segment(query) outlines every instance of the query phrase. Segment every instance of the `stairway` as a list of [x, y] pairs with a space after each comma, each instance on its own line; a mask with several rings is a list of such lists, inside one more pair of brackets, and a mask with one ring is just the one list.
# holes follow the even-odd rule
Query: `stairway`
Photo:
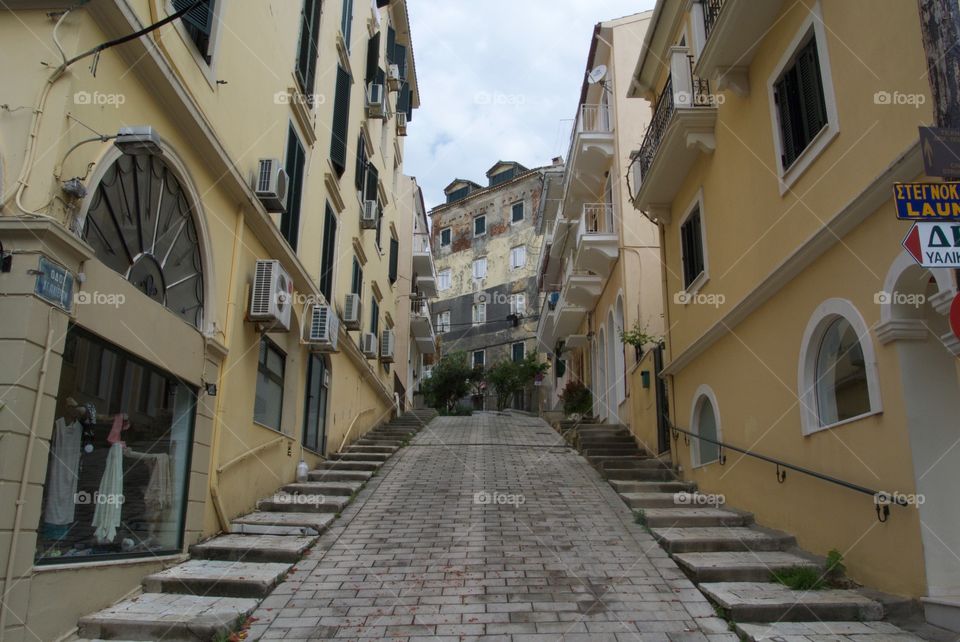
[[78, 637], [89, 639], [153, 640], [207, 642], [237, 628], [314, 544], [363, 486], [392, 455], [437, 415], [433, 410], [414, 410], [375, 429], [310, 472], [308, 481], [284, 485], [275, 495], [259, 501], [256, 511], [232, 520], [230, 532], [190, 546], [190, 560], [143, 578], [141, 594], [79, 619]]
[[798, 548], [794, 536], [757, 525], [751, 513], [713, 505], [714, 497], [699, 493], [695, 483], [678, 480], [671, 464], [641, 451], [627, 427], [607, 424], [560, 424], [561, 431], [613, 487], [655, 539], [724, 616], [731, 621], [736, 632], [745, 640], [836, 641], [882, 642], [921, 639], [883, 620], [886, 605], [860, 591], [847, 589], [794, 590], [772, 579], [773, 572], [804, 567], [823, 572], [824, 562]]

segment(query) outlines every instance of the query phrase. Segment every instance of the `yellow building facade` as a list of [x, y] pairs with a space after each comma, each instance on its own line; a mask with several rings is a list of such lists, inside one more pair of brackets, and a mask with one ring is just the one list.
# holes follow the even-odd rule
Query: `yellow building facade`
[[10, 269], [0, 273], [0, 402], [0, 587], [3, 597], [0, 640], [53, 640], [70, 633], [79, 617], [137, 590], [141, 577], [182, 558], [189, 545], [228, 529], [230, 521], [294, 478], [301, 457], [311, 466], [388, 418], [409, 401], [410, 301], [423, 301], [430, 285], [432, 262], [415, 271], [412, 247], [419, 190], [403, 172], [403, 141], [419, 97], [405, 2], [306, 2], [238, 3], [223, 1], [111, 0], [82, 5], [53, 1], [10, 3], [0, 14], [0, 43], [23, 64], [6, 65], [4, 105], [0, 110], [0, 241]]
[[[672, 459], [705, 492], [722, 493], [729, 505], [755, 512], [758, 523], [796, 534], [800, 546], [820, 554], [840, 550], [854, 579], [872, 587], [923, 600], [929, 621], [956, 629], [960, 590], [960, 523], [951, 495], [957, 470], [958, 339], [951, 334], [945, 316], [958, 288], [952, 271], [918, 267], [900, 245], [910, 226], [896, 219], [892, 188], [895, 182], [940, 181], [924, 176], [917, 128], [933, 119], [917, 5], [895, 1], [726, 2], [658, 2], [635, 69], [629, 95], [646, 99], [653, 109], [651, 124], [630, 171], [635, 206], [659, 225], [662, 251], [666, 337], [664, 375], [669, 387], [671, 424], [694, 434], [674, 432]], [[846, 482], [846, 486], [783, 468], [714, 444], [718, 441]], [[899, 494], [905, 505], [876, 506], [873, 490]], [[645, 422], [646, 439], [655, 440], [656, 422]]]

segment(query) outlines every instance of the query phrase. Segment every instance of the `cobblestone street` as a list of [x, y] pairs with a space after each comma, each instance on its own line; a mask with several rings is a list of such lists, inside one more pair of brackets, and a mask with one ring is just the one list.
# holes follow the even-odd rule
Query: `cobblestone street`
[[480, 413], [467, 418], [437, 418], [383, 467], [312, 551], [256, 611], [250, 639], [321, 640], [325, 639], [642, 640], [736, 640], [706, 601], [641, 526], [633, 524], [631, 512], [585, 460], [563, 444], [558, 434], [537, 418]]

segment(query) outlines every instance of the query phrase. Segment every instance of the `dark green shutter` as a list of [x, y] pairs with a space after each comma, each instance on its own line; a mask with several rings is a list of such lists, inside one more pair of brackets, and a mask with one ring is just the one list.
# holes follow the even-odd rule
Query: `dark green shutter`
[[[379, 305], [375, 297], [372, 297], [371, 302], [371, 316], [370, 331], [375, 335], [379, 335], [379, 312]], [[379, 336], [378, 337], [379, 342]]]
[[406, 46], [398, 44], [394, 44], [394, 52], [395, 64], [397, 64], [399, 69], [399, 76], [401, 80], [406, 80]]
[[398, 258], [399, 244], [398, 240], [391, 237], [390, 241], [389, 258], [389, 280], [391, 284], [396, 282], [398, 277]]
[[296, 250], [298, 241], [301, 198], [304, 179], [305, 152], [293, 127], [291, 126], [288, 133], [288, 137], [285, 169], [288, 175], [288, 190], [286, 211], [282, 214], [280, 228], [282, 234], [292, 248]]
[[330, 155], [331, 161], [339, 177], [343, 175], [345, 168], [347, 152], [347, 132], [349, 125], [349, 107], [351, 84], [351, 78], [347, 71], [338, 66], [337, 70], [335, 99], [332, 128], [332, 135]]
[[380, 43], [380, 32], [377, 32], [374, 36], [369, 39], [368, 44], [365, 79], [366, 83], [374, 82], [379, 63]]
[[321, 10], [320, 5], [320, 0], [304, 0], [301, 15], [301, 27], [296, 68], [298, 79], [305, 94], [312, 95], [315, 85], [315, 78], [318, 53], [318, 44], [320, 17]]
[[796, 150], [793, 121], [791, 111], [791, 98], [795, 92], [792, 85], [792, 75], [789, 71], [775, 86], [775, 99], [779, 116], [779, 122], [782, 146], [782, 155], [781, 159], [783, 170], [790, 166], [797, 155]]
[[[185, 13], [181, 18], [188, 33], [203, 56], [209, 63], [209, 57], [208, 53], [210, 36], [212, 32], [212, 23], [214, 12], [213, 0], [204, 0]], [[195, 0], [173, 0], [173, 5], [175, 12], [179, 12], [191, 6]]]
[[397, 112], [409, 112], [410, 94], [409, 84], [404, 80], [401, 84], [397, 100]]
[[377, 200], [378, 196], [378, 171], [374, 165], [371, 162], [367, 167], [365, 195], [365, 200]]
[[351, 42], [351, 34], [353, 18], [353, 0], [343, 0], [343, 6], [341, 26], [341, 29], [348, 52], [350, 50]]
[[363, 134], [358, 137], [356, 160], [355, 177], [355, 186], [359, 192], [363, 190], [365, 174], [368, 163]]
[[336, 243], [337, 221], [335, 216], [329, 204], [327, 204], [325, 210], [325, 215], [322, 245], [322, 265], [319, 283], [320, 290], [328, 302], [332, 302], [332, 290], [334, 266], [336, 254]]
[[396, 33], [394, 28], [388, 25], [387, 31], [387, 35], [386, 56], [388, 64], [395, 64], [395, 55]]
[[374, 81], [377, 84], [381, 85], [382, 87], [386, 87], [385, 70], [379, 67], [376, 71]]
[[804, 48], [797, 60], [797, 67], [801, 98], [801, 110], [803, 115], [804, 131], [804, 136], [807, 142], [811, 141], [826, 124], [827, 120], [817, 48], [815, 37]]
[[361, 294], [363, 282], [363, 273], [358, 259], [354, 256], [353, 263], [353, 267], [351, 288], [351, 292], [355, 294]]

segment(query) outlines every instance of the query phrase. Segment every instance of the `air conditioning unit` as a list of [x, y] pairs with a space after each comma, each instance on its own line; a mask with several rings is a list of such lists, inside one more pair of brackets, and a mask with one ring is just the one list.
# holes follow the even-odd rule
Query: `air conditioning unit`
[[345, 295], [343, 319], [345, 327], [349, 330], [359, 330], [361, 325], [361, 299], [359, 294], [353, 293], [349, 293]]
[[255, 273], [251, 293], [249, 313], [248, 317], [250, 321], [265, 324], [265, 331], [288, 331], [290, 326], [291, 314], [293, 303], [293, 285], [290, 277], [277, 260], [261, 260], [256, 261]]
[[369, 359], [373, 359], [377, 358], [378, 347], [377, 344], [377, 337], [374, 333], [366, 332], [361, 335], [360, 349], [364, 356]]
[[394, 361], [395, 343], [395, 335], [393, 329], [386, 329], [381, 333], [380, 348], [380, 360], [387, 363], [391, 363]]
[[337, 348], [339, 328], [339, 322], [332, 306], [316, 304], [310, 309], [304, 327], [304, 340], [315, 352], [335, 352]]
[[278, 159], [259, 159], [257, 172], [254, 177], [252, 187], [255, 193], [268, 212], [284, 212], [287, 206], [288, 192], [288, 175]]
[[383, 118], [385, 114], [385, 98], [383, 85], [376, 83], [371, 83], [367, 89], [366, 104], [367, 116], [373, 118]]
[[403, 112], [399, 112], [396, 114], [397, 134], [399, 136], [407, 136], [407, 113]]
[[390, 64], [388, 67], [387, 80], [390, 91], [398, 91], [401, 84], [399, 65], [395, 64]]
[[376, 200], [365, 200], [363, 203], [363, 208], [360, 221], [361, 228], [366, 229], [375, 229], [377, 225], [377, 221], [379, 213], [378, 204]]

